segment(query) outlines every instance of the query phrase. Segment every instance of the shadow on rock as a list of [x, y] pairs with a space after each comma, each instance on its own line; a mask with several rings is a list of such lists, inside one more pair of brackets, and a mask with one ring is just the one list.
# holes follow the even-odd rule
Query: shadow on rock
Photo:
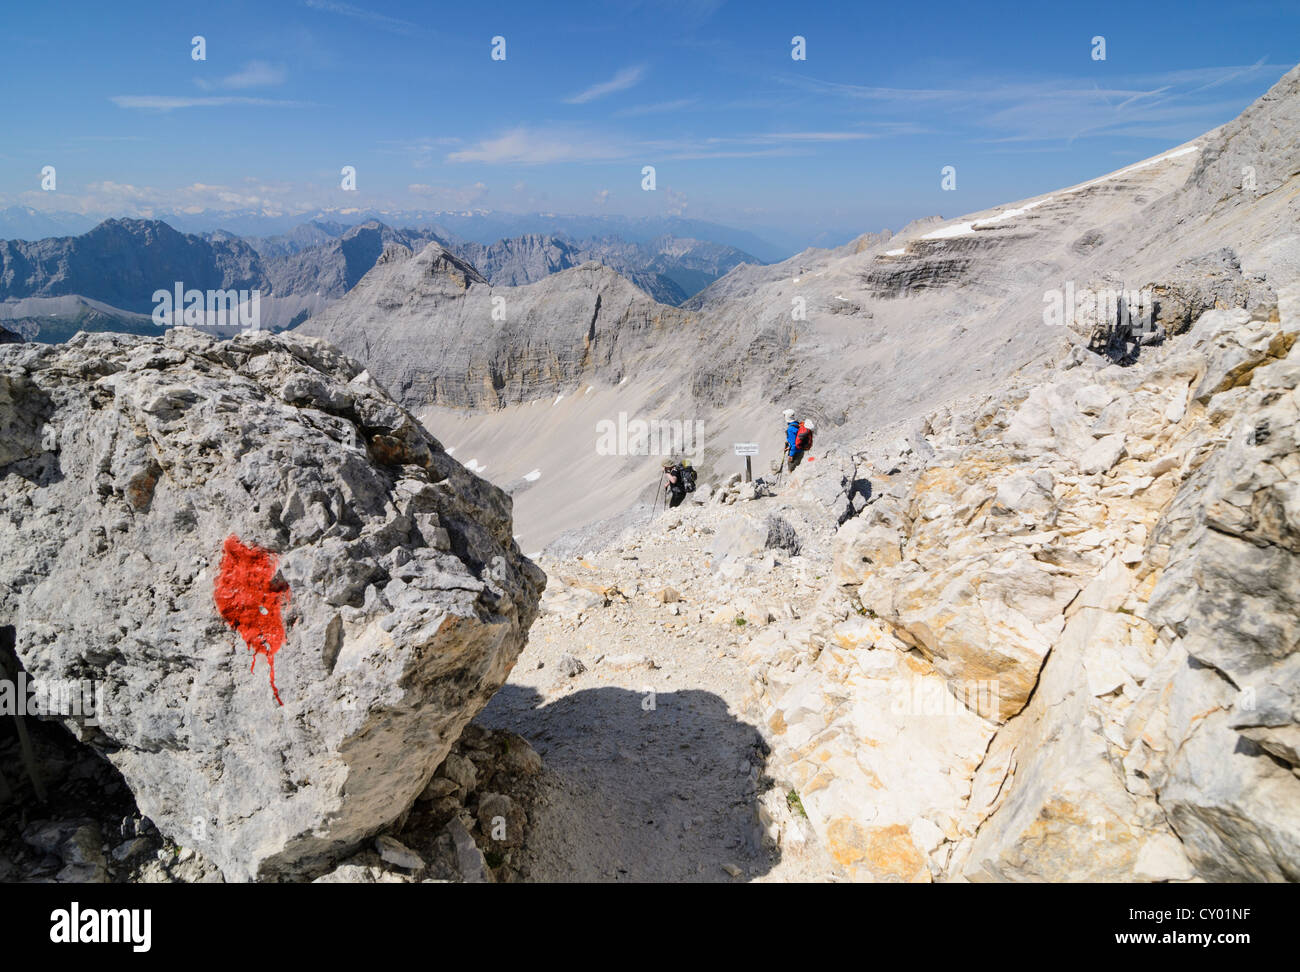
[[775, 861], [775, 852], [763, 848], [757, 814], [759, 793], [770, 784], [765, 775], [767, 748], [756, 728], [734, 717], [723, 698], [707, 691], [638, 692], [614, 687], [580, 690], [543, 705], [541, 696], [530, 688], [506, 684], [477, 720], [483, 725], [510, 729], [526, 737], [542, 755], [547, 769], [546, 795], [535, 808], [527, 851], [533, 881], [724, 881], [766, 873]]

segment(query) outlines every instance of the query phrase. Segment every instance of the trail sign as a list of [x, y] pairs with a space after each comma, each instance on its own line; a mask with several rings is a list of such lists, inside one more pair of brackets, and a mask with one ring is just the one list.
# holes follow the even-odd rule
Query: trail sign
[[758, 454], [758, 444], [753, 442], [746, 443], [733, 443], [734, 452], [736, 456], [742, 456], [746, 458], [746, 467], [744, 477], [745, 482], [752, 482], [752, 457]]

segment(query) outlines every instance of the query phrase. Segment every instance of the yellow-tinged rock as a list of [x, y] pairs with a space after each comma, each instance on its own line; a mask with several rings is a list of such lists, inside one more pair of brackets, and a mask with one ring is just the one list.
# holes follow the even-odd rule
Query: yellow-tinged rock
[[867, 880], [922, 883], [931, 881], [930, 872], [924, 856], [915, 846], [907, 826], [900, 824], [878, 827], [865, 827], [850, 817], [840, 817], [830, 821], [826, 829], [827, 847], [834, 860], [857, 880]]

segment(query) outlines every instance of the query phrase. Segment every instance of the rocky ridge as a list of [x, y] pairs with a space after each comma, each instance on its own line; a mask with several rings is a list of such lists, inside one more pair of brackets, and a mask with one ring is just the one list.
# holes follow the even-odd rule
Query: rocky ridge
[[834, 540], [835, 586], [823, 594], [823, 628], [767, 631], [751, 645], [758, 708], [783, 768], [835, 859], [854, 877], [878, 880], [1295, 880], [1298, 838], [1295, 733], [1297, 548], [1292, 504], [1300, 446], [1289, 431], [1300, 372], [1300, 293], [1291, 290], [1277, 306], [1207, 312], [1185, 336], [1127, 370], [1078, 351], [1051, 380], [927, 417], [925, 436], [933, 455], [919, 458], [907, 442], [864, 451], [882, 488], [862, 515], [845, 523]]

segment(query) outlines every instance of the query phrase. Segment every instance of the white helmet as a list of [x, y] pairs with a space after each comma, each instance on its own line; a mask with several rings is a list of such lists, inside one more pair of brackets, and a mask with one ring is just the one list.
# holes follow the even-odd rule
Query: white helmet
[[785, 409], [783, 412], [784, 417], [788, 420], [792, 418], [795, 413], [793, 409]]
[[806, 429], [811, 430], [815, 430], [815, 426], [812, 421], [808, 421], [804, 423]]

